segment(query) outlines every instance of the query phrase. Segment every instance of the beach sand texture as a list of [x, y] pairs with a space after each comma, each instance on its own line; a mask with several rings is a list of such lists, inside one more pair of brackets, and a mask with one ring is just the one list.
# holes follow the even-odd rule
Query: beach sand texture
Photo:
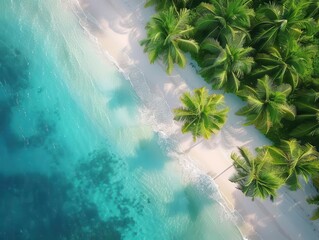
[[[230, 153], [236, 150], [238, 146], [245, 146], [252, 150], [256, 147], [272, 143], [251, 126], [247, 127], [242, 126], [245, 119], [234, 114], [244, 103], [238, 98], [231, 94], [225, 94], [225, 100], [230, 109], [227, 123], [219, 134], [214, 136], [208, 141], [198, 141], [195, 145], [190, 134], [184, 135], [180, 134], [180, 125], [173, 121], [172, 109], [180, 105], [179, 98], [183, 92], [204, 86], [211, 89], [196, 72], [196, 63], [189, 61], [185, 69], [176, 68], [171, 75], [167, 75], [161, 62], [150, 64], [147, 55], [139, 44], [140, 40], [146, 36], [145, 25], [154, 12], [153, 8], [144, 9], [144, 1], [138, 0], [79, 0], [75, 5], [81, 24], [93, 40], [97, 42], [104, 53], [111, 56], [131, 82], [137, 94], [152, 111], [153, 118], [152, 127], [163, 136], [174, 140], [177, 144], [176, 153], [184, 155], [189, 161], [189, 168], [198, 168], [216, 182], [228, 208], [235, 214], [239, 216], [237, 223], [243, 234], [249, 239], [319, 239], [319, 223], [308, 220], [316, 207], [306, 204], [306, 196], [315, 194], [314, 188], [307, 186], [302, 190], [292, 192], [285, 188], [281, 189], [277, 198], [273, 203], [269, 200], [263, 201], [255, 200], [245, 197], [228, 179], [235, 172], [232, 166], [222, 174], [218, 175], [232, 164]], [[217, 93], [222, 91], [211, 91]]]

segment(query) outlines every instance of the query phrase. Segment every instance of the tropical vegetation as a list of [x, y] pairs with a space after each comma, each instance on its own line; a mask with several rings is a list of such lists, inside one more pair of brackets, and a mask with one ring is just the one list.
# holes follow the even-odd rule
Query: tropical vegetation
[[292, 42], [283, 47], [270, 47], [266, 49], [260, 53], [258, 53], [255, 59], [259, 67], [252, 75], [252, 77], [257, 78], [267, 75], [271, 76], [275, 80], [277, 84], [288, 83], [295, 89], [301, 81], [301, 77], [305, 73], [307, 64], [309, 63], [308, 56], [311, 54], [307, 53], [312, 49], [307, 49], [304, 47], [299, 46], [296, 42]]
[[253, 201], [256, 196], [262, 199], [269, 197], [272, 201], [276, 195], [278, 189], [283, 183], [283, 181], [273, 169], [268, 158], [267, 149], [257, 149], [258, 155], [254, 157], [247, 148], [243, 147], [239, 148], [240, 156], [236, 153], [232, 153], [231, 157], [234, 161], [233, 164], [237, 172], [236, 174], [231, 177], [230, 181], [238, 183], [238, 188], [247, 196], [252, 197]]
[[[146, 6], [154, 5], [159, 12], [147, 24], [147, 38], [141, 42], [152, 63], [159, 58], [167, 67], [167, 72], [171, 73], [174, 65], [185, 66], [187, 57], [191, 57], [198, 62], [200, 74], [213, 88], [235, 93], [245, 101], [246, 105], [237, 112], [245, 117], [247, 125], [253, 125], [273, 141], [273, 145], [262, 147], [256, 150], [256, 157], [244, 148], [239, 148], [239, 152], [232, 155], [234, 166], [237, 172], [231, 180], [237, 183], [240, 190], [246, 195], [253, 198], [274, 198], [279, 187], [285, 184], [291, 190], [296, 190], [306, 183], [319, 183], [318, 155], [319, 143], [319, 5], [317, 0], [208, 0], [148, 0]], [[191, 124], [183, 126], [182, 131], [192, 132], [195, 139], [200, 136], [210, 136], [206, 131], [204, 121], [200, 123], [195, 105], [184, 105], [189, 115], [174, 118], [190, 123], [196, 118], [196, 127]], [[313, 204], [319, 204], [318, 198], [312, 196], [308, 201]], [[188, 94], [191, 102], [199, 100]], [[183, 104], [187, 100], [185, 96], [181, 98]], [[318, 211], [313, 215], [318, 217]]]
[[188, 92], [184, 93], [181, 97], [182, 107], [174, 109], [174, 120], [183, 122], [182, 133], [191, 132], [192, 135], [195, 142], [198, 137], [203, 137], [208, 140], [212, 134], [216, 134], [222, 127], [226, 123], [228, 109], [229, 108], [225, 107], [224, 96], [220, 94], [209, 94], [207, 88], [200, 88], [194, 90], [194, 94], [192, 95]]
[[318, 144], [319, 134], [319, 91], [315, 91], [313, 88], [308, 90], [304, 89], [295, 94], [294, 105], [296, 106], [297, 112], [295, 123], [296, 124], [292, 129], [290, 133], [291, 136], [301, 139], [305, 142], [309, 142], [313, 144]]
[[213, 38], [221, 42], [223, 47], [227, 42], [227, 36], [235, 37], [236, 33], [240, 33], [248, 37], [249, 37], [248, 29], [250, 28], [251, 24], [251, 18], [255, 16], [254, 10], [249, 7], [251, 0], [238, 0], [234, 1], [216, 0], [212, 0], [208, 3], [204, 3], [200, 4], [196, 10], [196, 18], [195, 25], [199, 40], [202, 39]]
[[319, 171], [319, 154], [316, 150], [315, 147], [309, 144], [304, 145], [300, 145], [296, 139], [292, 139], [290, 140], [283, 140], [279, 146], [273, 146], [267, 147], [268, 152], [271, 157], [271, 164], [275, 167], [281, 170], [280, 173], [280, 177], [285, 180], [285, 182], [291, 190], [296, 190], [302, 187], [299, 179], [300, 175], [307, 183], [311, 177], [313, 177], [317, 175]]
[[207, 82], [212, 83], [213, 87], [217, 89], [223, 89], [229, 92], [237, 92], [240, 86], [240, 82], [244, 75], [250, 73], [252, 66], [254, 62], [253, 58], [250, 56], [253, 51], [252, 47], [243, 47], [245, 39], [243, 35], [237, 35], [234, 37], [229, 37], [225, 47], [222, 47], [218, 41], [212, 38], [209, 38], [203, 41], [200, 47], [200, 52], [199, 54], [200, 58], [199, 65], [201, 66], [201, 70], [199, 72], [201, 75]]
[[254, 35], [253, 44], [261, 49], [275, 45], [284, 45], [292, 39], [300, 40], [303, 38], [311, 37], [313, 33], [313, 26], [316, 26], [313, 18], [307, 16], [307, 12], [305, 11], [309, 5], [310, 1], [306, 0], [300, 0], [302, 1], [294, 0], [287, 0], [285, 1], [279, 1], [279, 3], [266, 3], [261, 5], [257, 8], [256, 15], [255, 23], [252, 30], [252, 34]]
[[308, 198], [307, 201], [309, 204], [313, 204], [318, 205], [318, 206], [314, 212], [311, 218], [311, 220], [315, 220], [319, 219], [319, 195], [316, 195], [318, 196]]
[[148, 34], [147, 38], [141, 41], [141, 45], [145, 45], [145, 50], [148, 54], [150, 62], [153, 63], [157, 58], [161, 57], [166, 66], [166, 70], [169, 75], [172, 71], [175, 63], [182, 67], [186, 66], [186, 57], [182, 50], [188, 51], [196, 53], [200, 49], [195, 40], [189, 38], [195, 28], [189, 25], [190, 17], [190, 10], [182, 9], [178, 12], [171, 6], [169, 9], [161, 12], [153, 17], [146, 27]]
[[170, 7], [174, 7], [177, 9], [185, 8], [189, 8], [190, 9], [195, 7], [201, 3], [206, 1], [198, 0], [147, 0], [145, 4], [145, 7], [149, 7], [150, 6], [155, 5], [156, 10], [162, 10], [167, 9]]
[[287, 103], [287, 98], [291, 92], [292, 89], [290, 85], [286, 84], [279, 85], [274, 85], [273, 81], [266, 74], [262, 79], [258, 79], [256, 87], [254, 88], [247, 85], [237, 94], [242, 97], [247, 101], [247, 105], [240, 109], [236, 114], [246, 116], [247, 120], [245, 125], [249, 125], [253, 124], [264, 133], [268, 133], [271, 127], [278, 128], [282, 126], [281, 121], [284, 117], [292, 121], [295, 117], [295, 112], [294, 108]]

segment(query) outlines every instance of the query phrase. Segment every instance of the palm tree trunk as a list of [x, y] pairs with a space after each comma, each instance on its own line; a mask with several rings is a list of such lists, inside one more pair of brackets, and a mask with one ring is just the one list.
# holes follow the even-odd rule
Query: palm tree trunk
[[180, 154], [184, 154], [188, 153], [191, 149], [195, 147], [201, 143], [205, 140], [203, 137], [202, 139], [194, 143], [189, 147], [186, 149], [182, 151], [179, 151], [176, 153]]
[[229, 166], [221, 172], [214, 177], [213, 176], [213, 180], [215, 180], [228, 170], [234, 165], [232, 164]]

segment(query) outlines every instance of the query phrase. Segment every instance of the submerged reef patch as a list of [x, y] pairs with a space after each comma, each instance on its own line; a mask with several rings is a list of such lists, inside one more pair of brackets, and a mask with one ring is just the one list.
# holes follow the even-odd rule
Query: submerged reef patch
[[18, 49], [8, 46], [4, 41], [0, 40], [0, 83], [3, 85], [7, 85], [15, 91], [28, 88], [28, 66], [29, 64], [27, 60]]
[[36, 173], [32, 173], [9, 175], [0, 174], [0, 216], [4, 216], [0, 225], [0, 239], [31, 240], [44, 239], [54, 240], [73, 239], [122, 239], [131, 237], [137, 234], [134, 215], [143, 213], [143, 207], [136, 196], [128, 196], [125, 192], [125, 182], [120, 174], [125, 166], [117, 157], [103, 149], [90, 153], [87, 158], [80, 159], [74, 175], [67, 176], [61, 173], [56, 173], [50, 176]]

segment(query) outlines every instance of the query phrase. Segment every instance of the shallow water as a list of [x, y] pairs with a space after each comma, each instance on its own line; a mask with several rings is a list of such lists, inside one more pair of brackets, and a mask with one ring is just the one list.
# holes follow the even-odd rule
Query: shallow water
[[233, 222], [233, 217], [225, 211], [221, 204], [212, 197], [219, 199], [219, 193], [206, 175], [195, 175], [181, 166], [177, 155], [170, 153], [171, 143], [165, 140], [152, 130], [152, 126], [144, 123], [141, 111], [142, 105], [131, 86], [115, 66], [99, 49], [82, 29], [69, 1], [41, 0], [24, 1], [20, 0], [2, 1], [0, 3], [0, 219], [0, 239], [18, 240], [23, 239], [165, 239], [242, 239], [240, 234]]

